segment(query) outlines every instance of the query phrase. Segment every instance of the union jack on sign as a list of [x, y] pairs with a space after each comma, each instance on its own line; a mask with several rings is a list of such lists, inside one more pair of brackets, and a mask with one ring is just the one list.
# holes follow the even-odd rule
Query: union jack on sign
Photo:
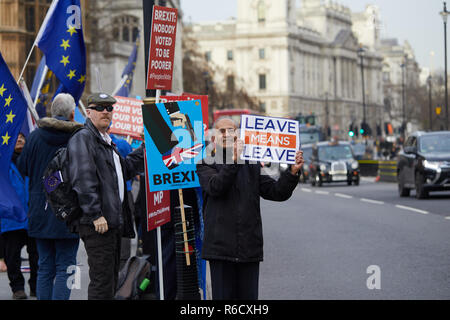
[[196, 157], [201, 151], [203, 147], [203, 143], [200, 143], [188, 148], [185, 149], [177, 147], [173, 149], [170, 155], [167, 155], [162, 157], [163, 161], [167, 168], [172, 169], [176, 167], [181, 163], [188, 159], [191, 159]]

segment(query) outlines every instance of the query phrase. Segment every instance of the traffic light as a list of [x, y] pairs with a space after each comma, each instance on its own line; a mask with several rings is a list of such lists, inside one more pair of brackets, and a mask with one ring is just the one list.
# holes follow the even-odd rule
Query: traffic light
[[353, 124], [354, 123], [350, 124], [348, 134], [350, 137], [354, 137], [355, 133], [354, 129], [353, 128]]
[[360, 132], [363, 137], [370, 136], [371, 134], [371, 129], [369, 125], [367, 123], [363, 122], [362, 121], [361, 126]]

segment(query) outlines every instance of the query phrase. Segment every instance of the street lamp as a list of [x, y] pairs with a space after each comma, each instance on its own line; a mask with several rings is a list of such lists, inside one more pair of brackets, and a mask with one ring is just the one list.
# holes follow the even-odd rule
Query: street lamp
[[[360, 45], [360, 47], [357, 52], [357, 53], [360, 58], [361, 77], [362, 79], [362, 92], [363, 112], [363, 122], [365, 128], [366, 126], [366, 111], [365, 94], [364, 75], [363, 59], [364, 57], [365, 51], [362, 47], [362, 45]], [[366, 139], [366, 143], [367, 145], [367, 141]]]
[[445, 61], [445, 77], [444, 75], [445, 81], [445, 100], [446, 120], [446, 129], [449, 130], [448, 106], [448, 95], [447, 74], [447, 34], [446, 30], [447, 22], [447, 18], [449, 13], [446, 8], [446, 2], [444, 1], [443, 3], [444, 7], [443, 11], [439, 13], [442, 17], [444, 25], [444, 41]]
[[430, 74], [427, 79], [427, 80], [429, 87], [429, 130], [432, 131], [432, 78], [431, 74]]
[[405, 54], [404, 58], [403, 63], [400, 65], [402, 69], [402, 110], [403, 116], [402, 114], [403, 119], [402, 124], [402, 134], [403, 138], [405, 138], [406, 122], [406, 115], [405, 88], [405, 75], [406, 61], [407, 57]]

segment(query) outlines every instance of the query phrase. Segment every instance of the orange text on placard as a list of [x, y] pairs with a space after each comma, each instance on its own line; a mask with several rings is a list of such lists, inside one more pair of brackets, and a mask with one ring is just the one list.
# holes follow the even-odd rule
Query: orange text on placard
[[282, 134], [266, 132], [254, 131], [245, 131], [245, 144], [258, 145], [262, 145], [272, 147], [292, 148], [296, 148], [296, 136], [294, 135]]

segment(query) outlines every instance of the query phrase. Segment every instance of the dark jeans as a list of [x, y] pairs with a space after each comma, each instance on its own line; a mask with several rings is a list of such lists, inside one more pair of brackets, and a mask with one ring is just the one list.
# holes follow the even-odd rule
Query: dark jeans
[[258, 300], [259, 271], [259, 262], [245, 263], [237, 263], [220, 260], [209, 260], [211, 276], [212, 294], [212, 300]]
[[4, 243], [4, 250], [5, 262], [7, 266], [7, 272], [12, 292], [25, 291], [24, 289], [25, 281], [21, 271], [21, 251], [24, 246], [26, 246], [29, 257], [30, 271], [30, 277], [28, 282], [30, 287], [30, 291], [36, 292], [36, 287], [38, 264], [38, 256], [35, 239], [28, 237], [26, 229], [4, 232], [2, 235]]
[[120, 262], [122, 232], [117, 229], [109, 229], [106, 233], [102, 234], [95, 232], [94, 227], [82, 225], [80, 225], [80, 235], [84, 243], [88, 259], [90, 283], [88, 289], [88, 300], [110, 300], [114, 298], [118, 277]]
[[76, 260], [79, 243], [79, 238], [75, 239], [36, 239], [39, 256], [39, 264], [37, 284], [37, 296], [38, 300], [70, 300], [71, 289], [68, 285], [68, 279], [70, 276], [70, 267], [76, 266]]

